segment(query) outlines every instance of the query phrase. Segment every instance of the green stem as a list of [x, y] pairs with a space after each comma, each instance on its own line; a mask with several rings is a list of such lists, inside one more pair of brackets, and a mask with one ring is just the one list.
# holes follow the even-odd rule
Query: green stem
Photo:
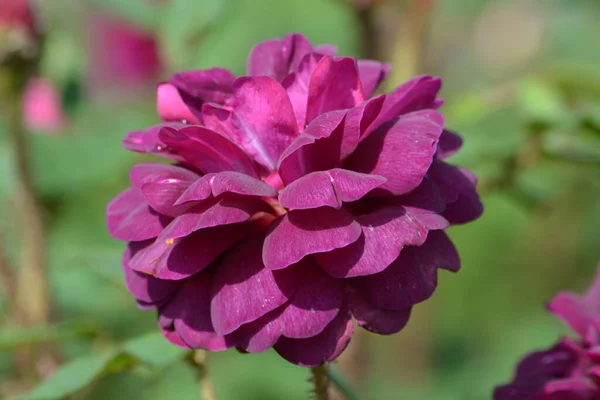
[[339, 370], [332, 365], [329, 365], [328, 368], [329, 375], [332, 383], [344, 396], [348, 400], [360, 400], [349, 383]]
[[329, 383], [330, 381], [328, 371], [325, 364], [320, 366], [312, 368], [312, 380], [314, 385], [315, 397], [316, 400], [330, 400], [329, 391]]
[[207, 352], [204, 350], [196, 350], [191, 353], [189, 360], [191, 364], [196, 368], [197, 374], [198, 383], [200, 395], [200, 399], [205, 400], [216, 400], [216, 397], [213, 384], [208, 375], [207, 362]]

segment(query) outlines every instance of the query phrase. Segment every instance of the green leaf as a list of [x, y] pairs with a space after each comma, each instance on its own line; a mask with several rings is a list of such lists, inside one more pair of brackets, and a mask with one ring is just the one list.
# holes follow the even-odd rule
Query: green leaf
[[149, 366], [157, 368], [170, 364], [183, 357], [188, 351], [185, 349], [175, 346], [167, 341], [160, 332], [155, 332], [131, 340], [124, 344], [124, 351]]
[[161, 19], [161, 24], [159, 28], [160, 36], [162, 44], [167, 56], [166, 59], [169, 59], [175, 69], [184, 69], [194, 58], [194, 53], [190, 51], [198, 46], [200, 41], [206, 33], [206, 31], [216, 20], [226, 8], [228, 0], [173, 0], [168, 3]]
[[590, 132], [576, 132], [555, 131], [545, 134], [543, 140], [543, 149], [549, 154], [572, 161], [583, 162], [600, 162], [600, 137]]
[[100, 376], [109, 364], [115, 357], [116, 352], [112, 351], [106, 353], [84, 357], [70, 362], [64, 365], [54, 374], [29, 393], [23, 396], [19, 397], [19, 400], [50, 400], [61, 399], [72, 394], [77, 392], [90, 384], [99, 376]]
[[31, 327], [27, 328], [17, 327], [5, 327], [0, 333], [0, 351], [9, 351], [21, 346], [51, 342], [82, 335], [87, 335], [95, 333], [99, 330], [91, 320], [81, 320], [67, 321], [43, 327]]
[[567, 118], [567, 108], [563, 101], [557, 88], [553, 87], [548, 83], [538, 78], [532, 78], [521, 81], [517, 87], [517, 99], [518, 103], [528, 119], [533, 121], [540, 122], [551, 125], [558, 123]]

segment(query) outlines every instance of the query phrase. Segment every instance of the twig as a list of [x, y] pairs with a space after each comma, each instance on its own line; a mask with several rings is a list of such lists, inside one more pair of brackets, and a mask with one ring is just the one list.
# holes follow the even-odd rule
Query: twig
[[189, 359], [190, 363], [194, 366], [197, 371], [198, 382], [200, 394], [200, 398], [203, 400], [216, 400], [216, 396], [212, 382], [208, 376], [207, 363], [207, 352], [203, 350], [194, 350], [190, 355]]
[[0, 278], [2, 282], [2, 287], [5, 300], [7, 306], [9, 319], [14, 319], [16, 311], [15, 296], [15, 282], [14, 271], [11, 266], [10, 260], [6, 251], [4, 239], [1, 231], [0, 234]]

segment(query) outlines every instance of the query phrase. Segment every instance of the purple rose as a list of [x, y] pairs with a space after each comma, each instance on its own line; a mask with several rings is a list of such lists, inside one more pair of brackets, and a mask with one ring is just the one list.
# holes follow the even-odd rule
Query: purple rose
[[417, 77], [388, 94], [373, 96], [390, 67], [379, 62], [335, 56], [334, 46], [313, 46], [302, 35], [294, 34], [257, 45], [249, 57], [248, 76], [237, 77], [222, 68], [180, 73], [159, 87], [158, 111], [165, 122], [142, 131], [130, 132], [124, 141], [126, 149], [159, 155], [174, 160], [175, 164], [148, 163], [134, 166], [130, 174], [132, 186], [108, 204], [108, 227], [112, 237], [129, 243], [123, 262], [128, 286], [141, 308], [158, 308], [159, 324], [167, 338], [178, 345], [217, 351], [233, 347], [252, 353], [273, 348], [291, 363], [311, 367], [336, 358], [346, 347], [353, 333], [353, 318], [360, 327], [381, 334], [394, 334], [406, 325], [412, 306], [430, 297], [436, 288], [438, 267], [456, 272], [461, 264], [455, 248], [443, 230], [451, 224], [470, 222], [482, 213], [473, 175], [444, 161], [459, 149], [462, 140], [444, 127], [444, 119], [437, 109], [442, 103], [437, 96], [442, 80], [427, 76]]

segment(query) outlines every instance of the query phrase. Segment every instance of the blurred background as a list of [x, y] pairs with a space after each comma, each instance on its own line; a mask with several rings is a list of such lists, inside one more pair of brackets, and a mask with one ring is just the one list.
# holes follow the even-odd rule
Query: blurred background
[[[421, 72], [442, 76], [447, 125], [465, 137], [464, 149], [450, 161], [476, 171], [486, 210], [480, 221], [450, 229], [464, 264], [459, 274], [440, 273], [440, 285], [432, 299], [416, 307], [408, 327], [395, 336], [357, 335], [337, 365], [361, 399], [490, 399], [492, 388], [511, 379], [517, 360], [526, 352], [546, 347], [567, 331], [545, 311], [545, 303], [561, 290], [582, 291], [592, 279], [600, 254], [600, 4], [595, 0], [45, 0], [31, 2], [36, 21], [5, 11], [9, 3], [27, 4], [22, 0], [0, 0], [0, 111], [0, 277], [4, 294], [0, 301], [0, 399], [28, 391], [64, 363], [71, 363], [54, 382], [29, 395], [28, 399], [198, 399], [195, 373], [177, 350], [156, 338], [155, 313], [139, 311], [123, 283], [120, 260], [123, 244], [109, 238], [105, 226], [105, 206], [112, 197], [128, 185], [128, 168], [144, 157], [124, 150], [119, 143], [127, 131], [156, 124], [155, 84], [175, 71], [222, 66], [242, 75], [249, 50], [257, 42], [295, 31], [303, 33], [315, 44], [334, 43], [342, 54], [391, 61], [392, 71], [386, 90]], [[306, 399], [309, 393], [308, 370], [289, 364], [272, 352], [249, 356], [232, 351], [210, 355], [209, 371], [219, 400]]]

